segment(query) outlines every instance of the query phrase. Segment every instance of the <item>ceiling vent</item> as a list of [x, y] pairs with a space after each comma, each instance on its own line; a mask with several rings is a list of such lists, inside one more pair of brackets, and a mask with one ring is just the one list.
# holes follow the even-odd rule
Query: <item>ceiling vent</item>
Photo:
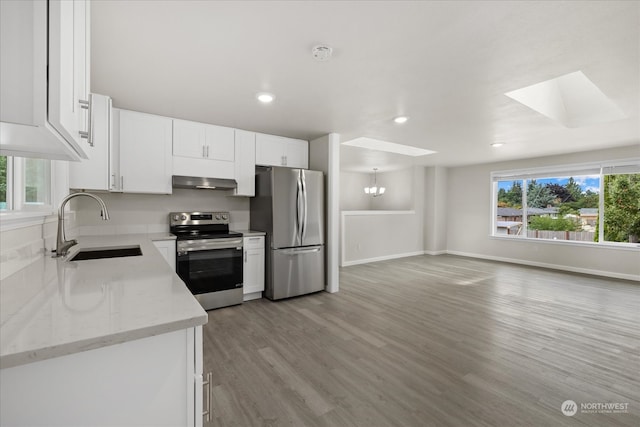
[[328, 46], [324, 45], [318, 45], [312, 48], [312, 56], [318, 61], [326, 61], [330, 59], [332, 55], [332, 48]]

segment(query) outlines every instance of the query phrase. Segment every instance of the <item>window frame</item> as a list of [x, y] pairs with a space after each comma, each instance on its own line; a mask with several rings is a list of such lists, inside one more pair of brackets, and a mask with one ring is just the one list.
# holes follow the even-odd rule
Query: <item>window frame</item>
[[[561, 165], [546, 167], [494, 171], [490, 172], [491, 205], [489, 237], [493, 239], [581, 246], [610, 247], [635, 250], [640, 248], [640, 243], [604, 241], [604, 175], [627, 173], [640, 173], [640, 158], [631, 158], [633, 159], [603, 162]], [[585, 175], [599, 175], [598, 230], [598, 242], [571, 240], [559, 240], [539, 238], [532, 238], [527, 236], [528, 224], [527, 201], [527, 191], [530, 180], [535, 179], [572, 176], [582, 176]], [[497, 227], [498, 181], [522, 180], [522, 212], [523, 216], [522, 235], [497, 234]], [[618, 169], [618, 173], [613, 173]]]
[[63, 180], [57, 178], [60, 172], [59, 167], [60, 162], [52, 160], [43, 159], [49, 162], [47, 183], [48, 195], [48, 204], [33, 204], [25, 203], [25, 187], [24, 172], [25, 166], [24, 157], [11, 156], [7, 156], [7, 210], [0, 210], [0, 231], [10, 230], [47, 222], [47, 218], [55, 214], [55, 204], [62, 191], [57, 186], [57, 184], [63, 184]]

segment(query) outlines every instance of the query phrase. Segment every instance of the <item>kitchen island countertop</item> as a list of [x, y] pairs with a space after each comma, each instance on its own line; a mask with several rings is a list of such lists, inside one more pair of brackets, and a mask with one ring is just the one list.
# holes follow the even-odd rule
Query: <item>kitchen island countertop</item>
[[[153, 244], [152, 240], [172, 239], [173, 235], [138, 235], [79, 236], [79, 244], [71, 248], [69, 255], [63, 258], [54, 258], [44, 253], [27, 267], [0, 281], [0, 368], [6, 368], [192, 327], [206, 324], [207, 314]], [[130, 245], [140, 245], [142, 256], [76, 261], [67, 261], [80, 250], [90, 248], [116, 247]]]

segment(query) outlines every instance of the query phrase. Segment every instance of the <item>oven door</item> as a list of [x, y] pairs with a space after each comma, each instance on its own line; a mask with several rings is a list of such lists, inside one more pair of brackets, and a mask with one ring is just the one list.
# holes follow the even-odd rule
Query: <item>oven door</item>
[[200, 240], [178, 241], [177, 246], [176, 267], [177, 273], [194, 295], [233, 289], [242, 288], [243, 278], [243, 260], [242, 239], [214, 239], [210, 240]]

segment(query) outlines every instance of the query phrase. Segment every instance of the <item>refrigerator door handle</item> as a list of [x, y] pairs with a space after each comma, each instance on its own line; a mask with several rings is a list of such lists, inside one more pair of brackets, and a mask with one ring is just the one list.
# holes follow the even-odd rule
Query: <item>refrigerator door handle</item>
[[302, 223], [303, 219], [302, 216], [302, 212], [303, 206], [301, 206], [303, 202], [302, 194], [303, 192], [302, 183], [300, 173], [298, 173], [296, 185], [297, 185], [296, 198], [296, 225], [295, 223], [296, 231], [296, 237], [297, 239], [296, 244], [302, 244]]
[[310, 253], [314, 253], [318, 252], [323, 248], [320, 246], [316, 247], [300, 249], [290, 249], [282, 250], [282, 254], [283, 253], [287, 255], [294, 255]]
[[303, 203], [303, 217], [301, 235], [301, 244], [303, 244], [306, 236], [307, 228], [307, 192], [306, 179], [304, 169], [301, 169], [301, 181], [302, 185]]

